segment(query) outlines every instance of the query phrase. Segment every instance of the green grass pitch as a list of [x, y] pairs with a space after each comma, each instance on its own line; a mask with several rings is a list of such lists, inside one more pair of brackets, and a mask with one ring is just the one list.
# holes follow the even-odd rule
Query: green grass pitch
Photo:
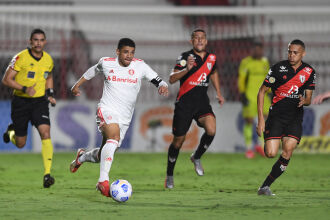
[[295, 154], [292, 158], [287, 170], [271, 187], [276, 197], [257, 196], [256, 191], [270, 170], [276, 159], [269, 159], [258, 157], [251, 160], [245, 159], [243, 154], [205, 154], [202, 161], [206, 174], [202, 177], [197, 176], [189, 159], [190, 153], [180, 153], [175, 170], [175, 188], [171, 190], [164, 189], [164, 182], [166, 166], [166, 153], [146, 154], [122, 153], [118, 152], [115, 156], [110, 175], [110, 181], [120, 178], [128, 180], [133, 185], [133, 194], [128, 202], [119, 204], [95, 191], [95, 185], [98, 178], [99, 164], [85, 163], [75, 174], [69, 173], [69, 165], [75, 155], [74, 153], [58, 153], [54, 155], [53, 174], [56, 179], [55, 185], [48, 189], [42, 187], [43, 166], [40, 154], [0, 154], [0, 219], [132, 219], [264, 219], [330, 219], [330, 154]]

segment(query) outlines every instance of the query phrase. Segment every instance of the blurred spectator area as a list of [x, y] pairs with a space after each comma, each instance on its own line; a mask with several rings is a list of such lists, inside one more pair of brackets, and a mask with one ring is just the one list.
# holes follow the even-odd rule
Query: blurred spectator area
[[[3, 76], [11, 57], [28, 46], [28, 41], [31, 29], [38, 27], [46, 31], [48, 43], [46, 49], [53, 57], [55, 64], [53, 73], [56, 98], [65, 100], [73, 98], [69, 91], [75, 81], [92, 65], [98, 62], [99, 58], [105, 56], [114, 57], [118, 40], [122, 37], [129, 37], [137, 42], [136, 57], [143, 59], [167, 81], [177, 58], [182, 52], [191, 49], [189, 42], [191, 31], [198, 27], [206, 30], [209, 42], [208, 50], [216, 54], [223, 94], [228, 101], [238, 101], [237, 72], [241, 59], [248, 55], [253, 41], [257, 39], [265, 44], [265, 54], [272, 64], [286, 58], [286, 50], [287, 44], [291, 39], [299, 38], [305, 42], [307, 47], [307, 55], [304, 60], [312, 65], [317, 71], [317, 93], [329, 90], [330, 78], [330, 61], [329, 57], [330, 51], [330, 15], [250, 15], [221, 15], [201, 16], [160, 14], [137, 15], [131, 14], [68, 14], [42, 13], [38, 14], [16, 13], [14, 14], [0, 14], [0, 62], [1, 76]], [[260, 1], [250, 0], [142, 0], [138, 4], [167, 6], [171, 5], [186, 6], [246, 6], [263, 5], [270, 6], [275, 3], [269, 0]], [[146, 82], [142, 86], [139, 101], [149, 102], [174, 101], [178, 88], [178, 84], [170, 85], [171, 95], [166, 99], [159, 99], [154, 86]], [[0, 6], [20, 4], [29, 5], [66, 6], [71, 5], [85, 5], [91, 3], [86, 0], [58, 1], [42, 1], [14, 0], [0, 2]], [[98, 100], [102, 94], [103, 78], [97, 77], [84, 86], [83, 91], [86, 100]], [[121, 1], [117, 0], [96, 0], [93, 4], [108, 7], [112, 5], [126, 5], [136, 4], [134, 0]], [[0, 99], [11, 99], [11, 90], [0, 84]], [[330, 3], [324, 0], [316, 0], [321, 5], [330, 6]], [[209, 89], [211, 100], [215, 100], [214, 89]], [[302, 4], [308, 5], [308, 1], [302, 0]]]

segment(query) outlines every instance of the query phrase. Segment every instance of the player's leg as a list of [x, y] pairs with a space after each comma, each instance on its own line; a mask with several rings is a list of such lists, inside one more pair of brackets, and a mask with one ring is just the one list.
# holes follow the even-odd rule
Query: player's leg
[[204, 133], [201, 138], [200, 142], [197, 148], [193, 154], [191, 156], [191, 161], [192, 161], [194, 165], [195, 171], [199, 176], [203, 176], [204, 174], [204, 170], [203, 168], [200, 160], [203, 154], [204, 154], [211, 144], [214, 138], [216, 131], [216, 120], [214, 115], [212, 111], [211, 113], [204, 114], [201, 118], [200, 116], [197, 121], [199, 126], [203, 127], [205, 132]]
[[100, 155], [102, 147], [105, 145], [106, 141], [106, 137], [102, 135], [102, 143], [100, 147], [98, 148], [94, 148], [86, 152], [85, 149], [81, 148], [78, 149], [76, 154], [76, 158], [71, 162], [70, 167], [70, 172], [74, 173], [75, 172], [78, 170], [81, 165], [85, 162], [99, 163], [100, 161]]
[[188, 131], [191, 124], [192, 120], [191, 114], [190, 114], [184, 111], [188, 109], [185, 109], [178, 105], [176, 105], [173, 118], [173, 123], [172, 127], [173, 139], [168, 149], [167, 164], [167, 172], [166, 170], [167, 175], [165, 181], [165, 188], [173, 188], [174, 186], [174, 182], [173, 177], [175, 165], [179, 154], [179, 152], [185, 140], [185, 138], [187, 131]]
[[28, 123], [30, 119], [31, 103], [26, 101], [26, 99], [14, 96], [14, 97], [11, 104], [11, 118], [13, 123], [9, 125], [6, 131], [3, 135], [4, 142], [7, 143], [10, 141], [19, 148], [23, 148], [26, 144], [27, 136]]
[[112, 123], [108, 124], [104, 124], [102, 127], [102, 132], [107, 141], [100, 151], [100, 173], [98, 181], [97, 188], [103, 195], [108, 197], [110, 196], [109, 191], [109, 174], [112, 164], [114, 158], [114, 154], [119, 144], [120, 136], [120, 129], [119, 124], [115, 123]]
[[55, 180], [51, 175], [50, 177], [52, 163], [53, 159], [53, 146], [51, 141], [50, 132], [50, 125], [48, 101], [44, 98], [40, 98], [32, 99], [31, 103], [32, 105], [31, 122], [37, 129], [41, 138], [42, 146], [41, 152], [43, 160], [44, 168], [44, 173], [43, 184], [45, 188], [47, 188], [54, 184]]
[[243, 134], [245, 142], [246, 151], [245, 154], [246, 158], [248, 158], [250, 159], [254, 157], [254, 152], [252, 148], [253, 144], [253, 122], [255, 115], [256, 117], [257, 111], [256, 104], [254, 100], [250, 99], [248, 99], [248, 104], [244, 106], [243, 105], [242, 113], [244, 120], [243, 130]]
[[[284, 133], [284, 126], [282, 122], [277, 118], [268, 118], [266, 122], [264, 135], [265, 143], [264, 149], [266, 157], [270, 158], [274, 158], [277, 154], [281, 143], [281, 139]], [[264, 181], [258, 191], [258, 195], [266, 195], [270, 196], [273, 195], [270, 189], [270, 186], [278, 176], [278, 170], [279, 166], [278, 165], [283, 161], [277, 161], [273, 166], [271, 171]]]
[[55, 181], [54, 177], [50, 176], [53, 158], [53, 146], [50, 137], [50, 125], [46, 124], [42, 124], [37, 127], [37, 128], [41, 138], [42, 146], [41, 152], [43, 160], [44, 170], [43, 187], [48, 188], [55, 183]]

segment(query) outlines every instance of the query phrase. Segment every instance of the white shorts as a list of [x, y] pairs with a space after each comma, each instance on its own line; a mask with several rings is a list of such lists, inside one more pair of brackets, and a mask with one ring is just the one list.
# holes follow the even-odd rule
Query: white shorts
[[108, 124], [115, 123], [119, 125], [120, 131], [120, 140], [118, 146], [119, 148], [121, 144], [129, 127], [129, 125], [125, 124], [119, 123], [119, 115], [110, 111], [105, 108], [101, 107], [98, 107], [96, 117], [96, 124], [97, 122], [99, 132], [101, 132], [101, 129], [104, 124]]

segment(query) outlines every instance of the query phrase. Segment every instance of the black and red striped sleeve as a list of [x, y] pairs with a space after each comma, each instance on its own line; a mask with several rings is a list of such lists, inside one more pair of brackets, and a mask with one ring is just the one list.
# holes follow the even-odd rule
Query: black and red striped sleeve
[[187, 60], [187, 55], [186, 57], [185, 53], [183, 53], [177, 58], [176, 63], [174, 67], [175, 70], [184, 70], [182, 69], [186, 68]]
[[312, 73], [311, 74], [311, 75], [307, 81], [305, 85], [305, 89], [308, 90], [315, 90], [316, 78], [316, 74], [314, 69]]
[[272, 84], [273, 86], [276, 80], [276, 78], [275, 74], [276, 76], [275, 66], [272, 66], [269, 70], [267, 75], [263, 83], [263, 85], [264, 85], [268, 87], [272, 87]]

